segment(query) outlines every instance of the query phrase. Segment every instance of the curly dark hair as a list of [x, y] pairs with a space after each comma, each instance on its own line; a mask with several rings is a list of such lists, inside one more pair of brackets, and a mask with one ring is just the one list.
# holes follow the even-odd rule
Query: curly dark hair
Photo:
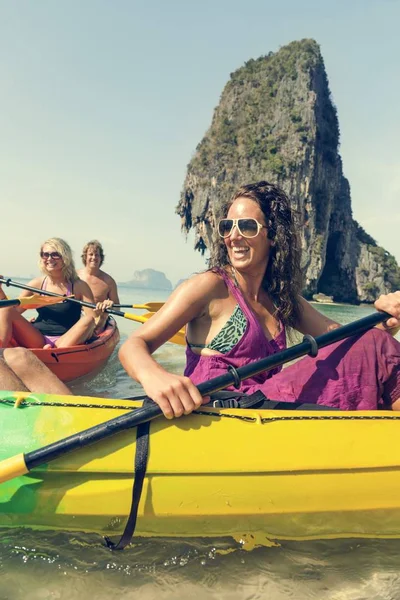
[[[233, 196], [222, 208], [225, 215], [234, 201], [240, 197], [248, 198], [256, 202], [264, 214], [268, 232], [268, 238], [274, 241], [275, 245], [271, 246], [268, 264], [263, 280], [262, 286], [274, 303], [276, 310], [276, 316], [287, 326], [294, 327], [300, 316], [300, 307], [299, 298], [302, 288], [302, 277], [300, 265], [301, 251], [299, 238], [297, 234], [298, 228], [298, 219], [297, 212], [291, 209], [290, 201], [282, 189], [266, 181], [241, 186]], [[227, 249], [223, 240], [219, 238], [217, 249], [210, 264], [210, 268], [223, 268], [229, 264]]]

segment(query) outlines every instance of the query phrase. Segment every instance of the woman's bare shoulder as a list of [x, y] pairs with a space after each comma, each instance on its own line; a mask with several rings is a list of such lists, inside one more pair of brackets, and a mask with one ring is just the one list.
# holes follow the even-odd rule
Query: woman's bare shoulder
[[187, 279], [176, 288], [175, 292], [197, 296], [206, 297], [218, 293], [219, 289], [223, 289], [225, 285], [221, 275], [216, 272], [208, 269], [207, 271], [193, 275]]
[[42, 285], [45, 278], [45, 276], [43, 275], [33, 278], [31, 281], [29, 281], [27, 285], [28, 285], [31, 287], [41, 288]]
[[[44, 279], [44, 276], [40, 276], [34, 278], [27, 283], [27, 285], [31, 288], [36, 288], [37, 290], [41, 290]], [[19, 295], [19, 297], [27, 297], [33, 294], [32, 290], [22, 289]]]

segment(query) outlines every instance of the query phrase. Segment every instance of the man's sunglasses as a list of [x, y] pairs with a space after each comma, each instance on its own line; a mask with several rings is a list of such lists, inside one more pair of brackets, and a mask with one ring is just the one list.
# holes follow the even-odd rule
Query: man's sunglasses
[[252, 238], [257, 236], [261, 229], [266, 227], [253, 218], [240, 218], [238, 219], [221, 219], [218, 224], [218, 232], [220, 237], [225, 238], [230, 236], [235, 226], [237, 227], [238, 233], [242, 236], [246, 238]]
[[62, 259], [61, 258], [61, 254], [57, 252], [40, 252], [40, 255], [42, 259], [47, 260], [50, 258], [54, 260]]

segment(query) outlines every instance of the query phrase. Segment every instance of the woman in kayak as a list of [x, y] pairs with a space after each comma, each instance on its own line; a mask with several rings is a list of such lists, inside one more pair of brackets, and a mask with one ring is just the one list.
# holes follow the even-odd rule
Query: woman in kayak
[[[225, 373], [230, 365], [236, 368], [278, 352], [286, 347], [286, 332], [289, 328], [317, 337], [340, 325], [315, 310], [301, 295], [300, 248], [297, 233], [298, 229], [287, 196], [277, 187], [265, 181], [241, 187], [227, 205], [224, 218], [218, 224], [219, 239], [214, 249], [213, 268], [191, 278], [177, 288], [159, 312], [125, 342], [120, 351], [120, 359], [128, 374], [142, 385], [146, 394], [160, 406], [167, 418], [189, 413], [208, 399], [202, 399], [195, 385]], [[385, 324], [386, 332], [377, 327], [362, 335], [354, 336], [320, 350], [317, 358], [307, 357], [286, 368], [263, 373], [241, 382], [239, 391], [249, 394], [261, 390], [267, 398], [283, 401], [316, 403], [345, 410], [358, 409], [376, 409], [380, 405], [400, 409], [400, 345], [393, 337], [400, 327], [400, 291], [379, 297], [374, 308], [394, 315]], [[187, 328], [186, 370], [184, 376], [168, 373], [150, 355], [186, 324]]]
[[[94, 310], [87, 308], [83, 308], [83, 315], [80, 304], [67, 301], [37, 309], [38, 317], [32, 322], [28, 321], [20, 314], [27, 310], [22, 307], [0, 308], [0, 347], [7, 347], [13, 338], [17, 345], [29, 348], [35, 348], [68, 347], [83, 343], [92, 336], [101, 313], [101, 309]], [[59, 238], [50, 238], [40, 248], [39, 267], [43, 274], [29, 282], [28, 286], [67, 296], [73, 295], [75, 299], [93, 303], [93, 295], [87, 283], [79, 279], [75, 269], [71, 249], [65, 241]], [[31, 295], [30, 291], [25, 290], [21, 293], [20, 298]], [[0, 299], [6, 297], [0, 285]]]

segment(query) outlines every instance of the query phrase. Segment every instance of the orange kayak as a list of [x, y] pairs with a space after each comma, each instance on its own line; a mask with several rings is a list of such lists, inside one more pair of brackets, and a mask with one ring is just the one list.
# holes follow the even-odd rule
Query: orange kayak
[[38, 348], [29, 349], [62, 381], [67, 382], [99, 370], [110, 357], [120, 338], [118, 329], [114, 319], [110, 318], [106, 329], [94, 339], [82, 345], [60, 348], [52, 348], [48, 349]]

